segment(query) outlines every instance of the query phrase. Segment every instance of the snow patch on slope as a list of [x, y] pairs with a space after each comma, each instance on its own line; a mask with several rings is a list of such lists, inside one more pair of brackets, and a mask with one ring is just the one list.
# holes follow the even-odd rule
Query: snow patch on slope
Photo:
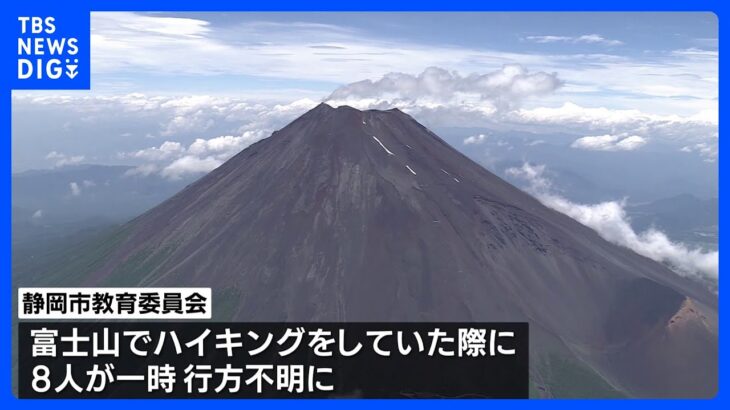
[[394, 153], [389, 150], [388, 149], [376, 136], [372, 136], [372, 137], [383, 149], [388, 155], [395, 155]]

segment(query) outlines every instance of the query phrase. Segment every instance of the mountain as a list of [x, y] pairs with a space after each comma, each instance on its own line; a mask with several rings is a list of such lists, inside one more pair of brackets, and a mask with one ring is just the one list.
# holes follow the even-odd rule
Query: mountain
[[74, 259], [43, 275], [45, 281], [72, 285], [209, 286], [214, 289], [214, 316], [221, 320], [252, 321], [526, 321], [530, 322], [532, 395], [543, 397], [635, 396], [644, 397], [708, 397], [717, 390], [717, 296], [691, 280], [680, 277], [662, 265], [600, 238], [594, 231], [553, 210], [468, 159], [409, 116], [397, 110], [365, 111], [321, 104], [264, 140], [257, 142], [172, 197], [103, 238], [75, 248]]

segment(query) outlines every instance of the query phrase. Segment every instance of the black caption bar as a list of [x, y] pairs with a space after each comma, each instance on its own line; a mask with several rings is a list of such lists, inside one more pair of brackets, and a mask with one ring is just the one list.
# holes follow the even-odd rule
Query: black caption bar
[[19, 327], [19, 393], [21, 398], [294, 398], [362, 397], [369, 398], [528, 398], [528, 323], [132, 323], [20, 322]]

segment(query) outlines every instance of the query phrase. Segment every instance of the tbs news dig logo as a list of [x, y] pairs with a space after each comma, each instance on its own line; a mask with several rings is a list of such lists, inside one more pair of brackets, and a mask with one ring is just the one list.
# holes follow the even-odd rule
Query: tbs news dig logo
[[79, 73], [79, 40], [75, 37], [66, 37], [58, 34], [55, 17], [40, 17], [20, 16], [18, 20], [20, 31], [18, 39], [18, 67], [17, 76], [18, 80], [58, 80], [65, 76], [72, 81]]

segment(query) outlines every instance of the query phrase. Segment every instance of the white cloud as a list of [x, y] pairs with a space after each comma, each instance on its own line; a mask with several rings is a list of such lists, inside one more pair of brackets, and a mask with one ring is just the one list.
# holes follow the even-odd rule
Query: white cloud
[[79, 196], [81, 193], [81, 189], [78, 183], [76, 182], [71, 182], [69, 185], [70, 190], [72, 195], [75, 196]]
[[41, 209], [39, 209], [35, 211], [32, 216], [32, 219], [41, 219], [43, 216], [43, 210]]
[[624, 43], [620, 41], [612, 39], [607, 39], [600, 35], [596, 34], [590, 34], [586, 35], [582, 35], [576, 38], [575, 41], [581, 43], [597, 43], [607, 45], [620, 45]]
[[81, 155], [67, 155], [56, 151], [52, 151], [47, 154], [45, 158], [54, 162], [54, 167], [61, 167], [71, 165], [75, 165], [80, 163], [84, 161], [85, 156]]
[[251, 144], [265, 137], [267, 132], [261, 131], [245, 131], [241, 136], [223, 136], [207, 139], [198, 138], [187, 148], [187, 153], [199, 156], [208, 155], [213, 155], [222, 159], [227, 159]]
[[[265, 130], [270, 131], [286, 124], [296, 117], [317, 105], [318, 101], [305, 98], [286, 102], [255, 101], [234, 98], [203, 95], [173, 96], [150, 96], [139, 93], [120, 95], [74, 95], [52, 94], [48, 95], [28, 94], [14, 94], [14, 106], [21, 110], [35, 107], [50, 108], [69, 113], [73, 119], [86, 118], [89, 122], [83, 124], [91, 128], [99, 127], [101, 123], [113, 121], [124, 115], [129, 121], [147, 119], [159, 125], [159, 129], [149, 130], [149, 136], [176, 137], [214, 133], [222, 129], [243, 134], [247, 131]], [[164, 156], [180, 147], [171, 146], [161, 147], [159, 152], [139, 152], [139, 156]], [[64, 155], [54, 152], [48, 155]], [[120, 137], [127, 141], [128, 137]]]
[[550, 181], [544, 176], [545, 166], [532, 166], [526, 162], [522, 167], [507, 169], [508, 174], [525, 180], [529, 183], [528, 191], [534, 195], [545, 205], [565, 214], [598, 232], [601, 237], [618, 245], [623, 246], [649, 258], [665, 264], [681, 275], [698, 277], [717, 281], [719, 269], [719, 252], [706, 252], [669, 239], [666, 234], [653, 228], [638, 233], [632, 228], [624, 207], [624, 201], [610, 201], [597, 204], [583, 204], [575, 203], [552, 192]]
[[[643, 92], [662, 97], [661, 102], [680, 100], [666, 98], [680, 95], [693, 97], [682, 101], [692, 101], [685, 104], [686, 115], [676, 114], [681, 110], [671, 109], [672, 114], [658, 114], [633, 108], [627, 109], [587, 106], [564, 100], [566, 95], [573, 95], [579, 100], [584, 99], [573, 84], [567, 84], [573, 91], [561, 90], [563, 75], [549, 74], [543, 71], [531, 72], [520, 65], [505, 65], [500, 69], [488, 73], [464, 75], [441, 68], [432, 67], [417, 75], [390, 73], [376, 80], [363, 80], [338, 88], [328, 97], [327, 102], [333, 105], [349, 105], [362, 109], [381, 109], [397, 107], [431, 126], [478, 126], [503, 128], [516, 127], [534, 132], [543, 132], [551, 126], [553, 132], [567, 132], [586, 135], [625, 135], [631, 138], [615, 146], [616, 150], [637, 148], [647, 141], [639, 135], [651, 135], [659, 140], [665, 139], [697, 142], [701, 142], [717, 131], [718, 117], [717, 104], [706, 88], [701, 97], [694, 97], [695, 92], [684, 77], [654, 81], [665, 75], [651, 74], [630, 88], [644, 87]], [[622, 79], [615, 78], [615, 73], [607, 72], [602, 75], [608, 80], [588, 93], [590, 97], [609, 88], [612, 82], [636, 77], [635, 73], [638, 68], [634, 67], [634, 73], [622, 72]], [[559, 101], [558, 105], [540, 106], [541, 101]], [[618, 88], [625, 95], [629, 89], [627, 84]], [[677, 89], [667, 90], [667, 83]], [[700, 110], [687, 109], [697, 106]]]
[[585, 107], [569, 102], [556, 107], [521, 108], [503, 115], [503, 122], [518, 126], [531, 126], [537, 128], [542, 132], [565, 132], [590, 135], [586, 138], [580, 138], [573, 144], [573, 148], [615, 150], [627, 150], [639, 148], [649, 141], [639, 135], [651, 135], [652, 141], [661, 141], [667, 143], [676, 144], [678, 148], [696, 144], [705, 144], [716, 146], [718, 124], [716, 115], [704, 111], [688, 116], [651, 114], [633, 109], [629, 110], [611, 109], [603, 107]]
[[690, 153], [697, 153], [701, 156], [708, 162], [714, 162], [717, 160], [719, 153], [719, 148], [716, 141], [714, 142], [704, 142], [685, 146], [680, 149], [680, 151]]
[[172, 179], [178, 179], [184, 176], [209, 172], [217, 167], [234, 155], [253, 143], [267, 136], [266, 131], [252, 131], [248, 130], [238, 136], [221, 136], [208, 139], [198, 138], [186, 147], [182, 143], [173, 141], [166, 141], [158, 147], [151, 147], [127, 153], [120, 153], [120, 158], [133, 158], [142, 159], [149, 162], [128, 170], [125, 174], [129, 176], [147, 176], [158, 173], [164, 177]]
[[224, 161], [211, 157], [200, 158], [192, 155], [187, 155], [174, 161], [161, 170], [161, 176], [175, 180], [191, 174], [200, 174], [209, 172], [221, 165]]
[[672, 54], [679, 56], [688, 57], [696, 57], [713, 59], [717, 59], [720, 53], [716, 50], [709, 50], [692, 47], [693, 48], [679, 49], [672, 51]]
[[666, 116], [646, 113], [633, 109], [611, 109], [603, 107], [585, 107], [569, 102], [565, 102], [559, 107], [540, 107], [528, 109], [520, 109], [514, 112], [514, 118], [528, 122], [548, 124], [579, 124], [591, 127], [636, 126], [643, 124], [661, 123], [670, 124], [691, 124], [711, 126], [717, 125], [717, 116], [703, 111], [691, 116], [667, 115]]
[[634, 135], [632, 136], [605, 134], [607, 135], [581, 137], [574, 141], [571, 145], [572, 148], [587, 150], [602, 151], [631, 151], [639, 148], [647, 143], [646, 139], [642, 137]]
[[526, 40], [538, 43], [554, 43], [558, 42], [567, 43], [577, 43], [598, 44], [612, 46], [621, 45], [624, 43], [618, 40], [609, 39], [597, 34], [584, 34], [586, 35], [574, 36], [555, 36], [551, 35], [537, 36], [529, 36], [525, 37]]
[[[189, 148], [198, 156], [206, 156], [196, 150], [201, 149], [220, 159], [225, 159], [239, 150], [279, 129], [318, 104], [316, 100], [298, 99], [287, 103], [207, 96], [150, 96], [138, 93], [121, 95], [76, 94], [72, 95], [28, 93], [13, 95], [14, 112], [32, 118], [50, 110], [58, 114], [56, 122], [39, 124], [31, 119], [24, 122], [25, 128], [16, 130], [18, 135], [47, 133], [67, 122], [73, 125], [62, 137], [66, 148], [90, 155], [99, 163], [120, 162], [135, 166], [156, 162], [170, 162], [187, 154]], [[32, 169], [37, 167], [49, 159], [59, 166], [86, 161], [84, 155], [68, 155], [54, 151], [48, 154], [43, 150], [42, 157], [33, 161]], [[18, 138], [16, 147], [26, 153], [36, 153], [37, 147], [25, 138]], [[134, 127], [133, 136], [123, 136], [121, 130]], [[150, 166], [135, 171], [139, 175], [150, 174]], [[175, 119], [180, 117], [200, 119], [195, 121], [182, 122]], [[164, 136], [174, 130], [174, 135]]]
[[417, 75], [392, 72], [375, 81], [364, 80], [339, 87], [325, 100], [335, 105], [355, 103], [360, 105], [364, 101], [378, 104], [402, 102], [406, 101], [423, 105], [455, 105], [467, 100], [486, 103], [496, 108], [509, 108], [526, 98], [552, 93], [562, 85], [562, 81], [558, 78], [556, 73], [536, 72], [532, 73], [519, 64], [508, 64], [497, 70], [482, 74], [474, 73], [464, 76], [457, 72], [437, 67], [430, 67]]
[[466, 145], [475, 145], [482, 144], [487, 138], [488, 137], [484, 134], [480, 134], [476, 135], [470, 136], [464, 139], [463, 144]]
[[159, 171], [159, 166], [150, 162], [149, 164], [143, 164], [130, 169], [126, 171], [124, 175], [128, 177], [139, 176], [146, 177], [156, 173]]
[[140, 32], [146, 32], [158, 34], [175, 38], [181, 37], [186, 38], [200, 38], [204, 35], [210, 32], [208, 21], [188, 18], [136, 15], [136, 18], [128, 20], [125, 26], [128, 29]]
[[[504, 69], [474, 76], [494, 85], [493, 94], [467, 93], [462, 90], [470, 77], [451, 72], [441, 72], [444, 76], [433, 74], [407, 77], [402, 89], [385, 84], [385, 79], [340, 88], [340, 94], [353, 93], [350, 99], [329, 102], [334, 105], [347, 104], [363, 109], [399, 108], [430, 127], [481, 127], [505, 131], [512, 129], [543, 133], [549, 132], [566, 133], [588, 136], [615, 135], [638, 136], [650, 135], [653, 141], [675, 143], [677, 149], [703, 143], [716, 148], [718, 116], [716, 109], [702, 110], [686, 116], [653, 114], [634, 109], [618, 109], [603, 107], [589, 107], [567, 102], [554, 106], [536, 106], [537, 98], [523, 101], [512, 91], [498, 91], [513, 88], [515, 76], [534, 75], [524, 69]], [[317, 104], [316, 100], [302, 99], [286, 103], [276, 103], [207, 96], [148, 96], [136, 93], [116, 96], [88, 95], [67, 96], [63, 95], [14, 94], [14, 113], [51, 108], [61, 111], [72, 121], [79, 122], [79, 118], [91, 118], [74, 126], [75, 135], [84, 132], [97, 136], [102, 127], [115, 125], [147, 123], [151, 128], [134, 134], [168, 135], [167, 143], [123, 153], [122, 159], [138, 161], [130, 165], [139, 165], [143, 162], [171, 161], [184, 155], [188, 146], [199, 138], [207, 139], [227, 136], [235, 146], [243, 147], [281, 127]], [[84, 155], [66, 155], [54, 152], [48, 155], [58, 166], [84, 161]], [[110, 144], [118, 133], [105, 133], [105, 140], [95, 138], [95, 158], [99, 158], [98, 152], [105, 143]], [[410, 90], [409, 82], [413, 84], [428, 83], [428, 91], [418, 92]], [[615, 148], [635, 148], [640, 142], [636, 137]], [[117, 137], [126, 147], [130, 144], [130, 137]], [[708, 157], [699, 147], [691, 152]], [[373, 95], [381, 93], [378, 97], [358, 98], [362, 95]], [[539, 99], [552, 98], [558, 94], [550, 94]], [[145, 145], [150, 139], [139, 137]], [[114, 159], [120, 159], [114, 149]], [[218, 158], [226, 156], [216, 152]], [[182, 122], [179, 118], [191, 119]]]
[[525, 37], [526, 40], [538, 43], [547, 43], [562, 42], [566, 42], [571, 41], [574, 37], [566, 36], [542, 35], [544, 36], [529, 36]]
[[551, 181], [543, 175], [545, 170], [545, 165], [532, 165], [528, 163], [524, 163], [522, 167], [512, 167], [505, 170], [506, 174], [511, 176], [520, 178], [526, 180], [530, 185], [530, 189], [533, 193], [538, 192], [540, 193], [549, 191], [552, 187]]
[[177, 156], [185, 151], [185, 149], [181, 143], [173, 141], [165, 141], [158, 147], [151, 147], [128, 153], [122, 153], [121, 158], [129, 157], [153, 161], [158, 161], [168, 159]]

